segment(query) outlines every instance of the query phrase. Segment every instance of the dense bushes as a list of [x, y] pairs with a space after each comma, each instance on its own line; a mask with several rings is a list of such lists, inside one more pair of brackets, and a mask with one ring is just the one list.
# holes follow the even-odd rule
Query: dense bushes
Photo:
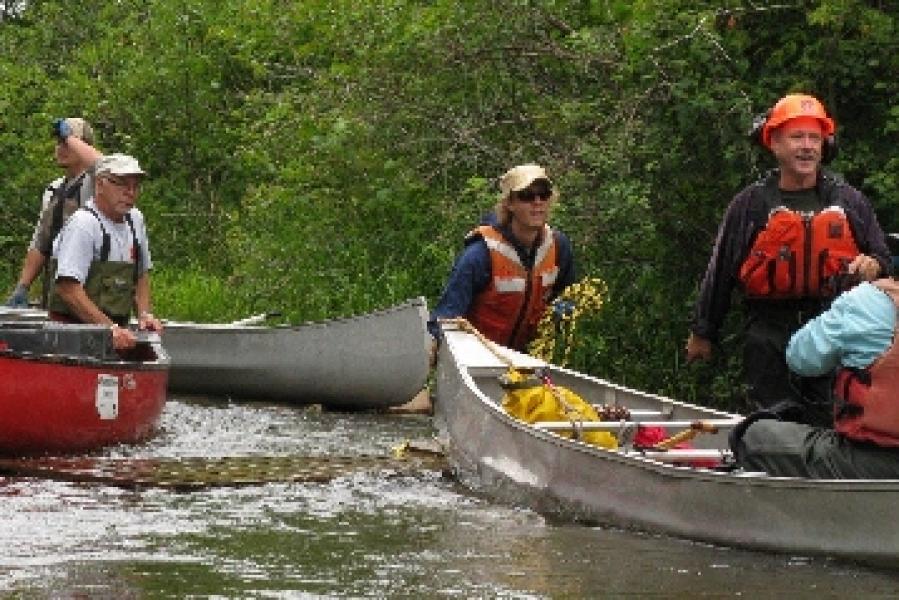
[[55, 175], [47, 124], [57, 115], [84, 115], [97, 125], [103, 149], [133, 152], [153, 175], [141, 199], [151, 227], [158, 312], [171, 317], [214, 320], [279, 309], [292, 321], [361, 312], [419, 294], [435, 301], [465, 232], [493, 205], [495, 177], [513, 164], [534, 160], [547, 166], [563, 192], [553, 220], [573, 237], [581, 274], [602, 277], [611, 291], [602, 315], [583, 325], [577, 367], [637, 387], [708, 403], [736, 403], [734, 336], [741, 322], [735, 311], [716, 365], [690, 368], [680, 364], [691, 304], [725, 205], [734, 192], [768, 167], [768, 159], [744, 140], [752, 116], [792, 89], [815, 93], [825, 101], [840, 125], [842, 153], [835, 166], [871, 197], [886, 228], [896, 227], [899, 169], [893, 143], [899, 127], [895, 3], [845, 0], [772, 4], [675, 0], [487, 1], [283, 1], [131, 0], [102, 4], [46, 0], [5, 4], [0, 23], [0, 192], [3, 223], [0, 281], [12, 286], [43, 185]]

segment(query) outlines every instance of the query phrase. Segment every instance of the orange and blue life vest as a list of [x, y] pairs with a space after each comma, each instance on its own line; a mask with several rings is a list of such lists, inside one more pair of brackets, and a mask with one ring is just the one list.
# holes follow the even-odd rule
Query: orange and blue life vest
[[[899, 344], [897, 340], [899, 329], [897, 325], [891, 346], [866, 369], [842, 368], [838, 370], [834, 386], [834, 430], [852, 440], [872, 443], [886, 447], [899, 447], [899, 375]], [[879, 280], [873, 284], [888, 294], [899, 311], [899, 283], [892, 280]]]
[[491, 279], [486, 289], [475, 297], [466, 318], [491, 341], [522, 351], [533, 337], [539, 322], [544, 312], [559, 274], [557, 246], [553, 232], [548, 225], [544, 225], [541, 241], [536, 251], [533, 265], [530, 269], [525, 266], [513, 245], [508, 241], [493, 226], [483, 225], [470, 232], [469, 236], [481, 236], [488, 247], [491, 264]]
[[781, 206], [771, 211], [765, 226], [758, 234], [739, 270], [738, 278], [747, 298], [772, 299], [827, 298], [834, 296], [840, 288], [840, 279], [846, 276], [846, 267], [860, 252], [849, 222], [843, 209], [837, 206], [831, 206], [817, 213], [796, 212]]

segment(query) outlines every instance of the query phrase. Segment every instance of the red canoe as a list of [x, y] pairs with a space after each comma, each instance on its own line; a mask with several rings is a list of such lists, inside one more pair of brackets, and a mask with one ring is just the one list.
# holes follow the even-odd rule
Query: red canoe
[[154, 431], [165, 403], [169, 361], [156, 333], [142, 333], [137, 348], [123, 355], [112, 349], [110, 330], [105, 326], [50, 323], [0, 322], [0, 408], [0, 455], [60, 454], [86, 451], [112, 444], [137, 442], [150, 436]]

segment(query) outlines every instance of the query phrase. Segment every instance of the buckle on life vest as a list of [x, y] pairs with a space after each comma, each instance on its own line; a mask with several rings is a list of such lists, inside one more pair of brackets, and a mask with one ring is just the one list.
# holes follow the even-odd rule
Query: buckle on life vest
[[870, 371], [866, 368], [848, 367], [844, 367], [842, 371], [846, 373], [841, 388], [834, 396], [834, 416], [836, 421], [842, 418], [853, 418], [859, 416], [863, 411], [862, 407], [851, 403], [847, 400], [849, 396], [849, 388], [853, 380], [857, 381], [861, 384], [867, 386], [871, 385], [871, 376]]
[[851, 374], [847, 377], [847, 381], [854, 379], [858, 380], [862, 385], [870, 386], [872, 381], [870, 372], [867, 368], [851, 367], [845, 367], [843, 368]]

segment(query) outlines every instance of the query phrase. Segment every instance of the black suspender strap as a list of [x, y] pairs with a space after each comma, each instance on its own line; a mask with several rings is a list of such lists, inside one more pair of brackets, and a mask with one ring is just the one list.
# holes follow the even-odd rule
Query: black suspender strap
[[137, 282], [140, 274], [140, 269], [142, 257], [141, 247], [130, 213], [127, 213], [125, 218], [130, 228], [132, 233], [135, 252], [134, 265], [134, 281]]
[[100, 261], [104, 262], [108, 261], [110, 250], [110, 236], [104, 226], [100, 217], [94, 209], [90, 207], [83, 207], [83, 209], [89, 211], [97, 220], [99, 225], [100, 225], [103, 236], [103, 240], [100, 253]]

